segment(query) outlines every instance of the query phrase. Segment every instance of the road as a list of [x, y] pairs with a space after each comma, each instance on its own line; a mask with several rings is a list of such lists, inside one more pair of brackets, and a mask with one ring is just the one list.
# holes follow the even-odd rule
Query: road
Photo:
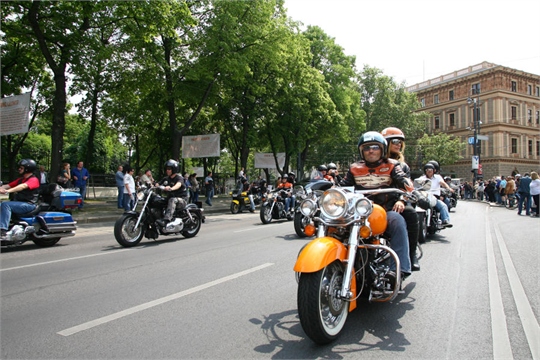
[[122, 249], [113, 238], [112, 224], [89, 224], [80, 227], [75, 237], [62, 239], [56, 247], [41, 249], [29, 244], [1, 253], [1, 359], [81, 359], [86, 358], [173, 359], [313, 359], [317, 358], [370, 359], [422, 358], [427, 359], [540, 359], [540, 336], [538, 322], [540, 312], [539, 221], [502, 208], [492, 208], [483, 203], [462, 201], [451, 215], [454, 227], [432, 237], [423, 246], [422, 269], [406, 280], [403, 294], [389, 304], [361, 303], [350, 315], [341, 337], [328, 346], [317, 346], [305, 337], [297, 316], [295, 277], [292, 268], [299, 249], [309, 240], [297, 238], [291, 221], [261, 225], [258, 214], [211, 215], [196, 238], [164, 238], [156, 242], [147, 239], [134, 249]]

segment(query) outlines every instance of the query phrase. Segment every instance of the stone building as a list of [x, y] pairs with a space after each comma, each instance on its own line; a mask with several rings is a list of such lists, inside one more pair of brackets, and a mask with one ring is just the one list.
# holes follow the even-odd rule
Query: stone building
[[[488, 179], [495, 176], [516, 174], [540, 170], [540, 76], [487, 62], [484, 62], [408, 87], [409, 91], [415, 93], [422, 105], [422, 110], [433, 114], [427, 121], [426, 131], [431, 134], [443, 132], [456, 137], [469, 144], [461, 154], [462, 159], [452, 165], [443, 166], [444, 173], [467, 180], [474, 179], [473, 164], [479, 164], [477, 176]], [[475, 157], [474, 141], [475, 131], [478, 142], [477, 151], [479, 158]]]

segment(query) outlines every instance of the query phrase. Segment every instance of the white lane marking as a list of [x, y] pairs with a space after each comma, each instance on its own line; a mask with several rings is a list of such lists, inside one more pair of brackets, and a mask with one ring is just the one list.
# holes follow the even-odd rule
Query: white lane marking
[[[259, 226], [256, 227], [248, 228], [240, 230], [237, 230], [232, 233], [238, 233], [248, 231], [257, 230], [261, 230], [261, 227]], [[267, 225], [260, 225], [263, 226], [265, 228], [273, 227], [276, 226], [281, 225], [288, 222], [284, 222], [282, 223], [278, 223], [270, 225], [266, 224]]]
[[214, 286], [240, 277], [274, 265], [273, 263], [266, 263], [259, 266], [236, 273], [186, 290], [158, 299], [132, 307], [122, 311], [106, 316], [57, 332], [58, 334], [66, 337], [77, 333], [121, 318], [165, 303], [206, 289]]
[[530, 349], [533, 359], [540, 359], [540, 327], [536, 318], [513, 263], [500, 230], [499, 226], [495, 223], [494, 229], [505, 267], [514, 299]]
[[31, 267], [38, 266], [46, 265], [56, 263], [75, 260], [92, 257], [112, 254], [116, 254], [120, 252], [126, 251], [130, 251], [132, 249], [120, 249], [118, 250], [112, 251], [105, 253], [101, 253], [81, 256], [56, 260], [45, 262], [31, 264], [14, 267], [2, 269], [0, 269], [0, 272], [14, 270]]
[[492, 335], [493, 359], [512, 359], [513, 356], [508, 331], [506, 323], [506, 319], [500, 286], [497, 272], [496, 261], [491, 233], [491, 226], [487, 215], [485, 218], [487, 261], [488, 280], [489, 288], [489, 294]]

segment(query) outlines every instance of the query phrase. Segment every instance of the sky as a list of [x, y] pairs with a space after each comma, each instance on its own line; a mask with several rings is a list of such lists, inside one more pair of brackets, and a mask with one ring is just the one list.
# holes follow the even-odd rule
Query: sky
[[359, 71], [366, 65], [378, 68], [399, 83], [404, 82], [409, 86], [477, 64], [484, 61], [540, 75], [540, 0], [328, 0], [285, 0], [288, 16], [307, 25], [319, 26], [343, 48], [345, 55], [356, 55], [356, 66]]

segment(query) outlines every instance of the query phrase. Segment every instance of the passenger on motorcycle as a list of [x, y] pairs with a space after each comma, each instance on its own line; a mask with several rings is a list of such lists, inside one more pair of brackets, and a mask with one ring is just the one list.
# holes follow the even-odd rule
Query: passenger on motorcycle
[[[389, 127], [382, 130], [381, 133], [388, 143], [388, 158], [396, 160], [400, 163], [403, 171], [410, 180], [410, 167], [406, 164], [403, 152], [405, 148], [405, 137], [403, 132], [399, 128], [393, 127]], [[418, 215], [415, 208], [410, 203], [406, 203], [405, 209], [401, 213], [407, 224], [409, 244], [409, 253], [411, 261], [411, 267], [412, 271], [420, 271], [420, 266], [416, 254], [419, 228]]]
[[444, 227], [450, 227], [454, 226], [450, 223], [450, 218], [447, 205], [439, 199], [441, 194], [440, 186], [445, 187], [449, 189], [453, 192], [453, 190], [446, 184], [441, 176], [435, 173], [435, 166], [429, 162], [424, 165], [424, 175], [418, 178], [419, 181], [426, 180], [430, 179], [431, 183], [431, 187], [430, 191], [437, 199], [437, 204], [435, 207], [439, 213], [442, 223]]
[[255, 210], [255, 204], [252, 192], [252, 187], [249, 182], [245, 176], [240, 177], [241, 187], [241, 191], [244, 192], [248, 193], [248, 197], [250, 201], [250, 210], [253, 211]]
[[336, 184], [340, 182], [342, 180], [342, 176], [340, 175], [339, 175], [336, 164], [331, 162], [327, 165], [328, 171], [328, 175], [332, 178], [332, 182]]
[[170, 159], [164, 164], [166, 175], [162, 180], [158, 182], [158, 186], [164, 186], [164, 191], [168, 192], [168, 205], [163, 219], [157, 220], [158, 224], [163, 227], [169, 222], [173, 220], [174, 213], [176, 208], [182, 209], [186, 207], [188, 194], [184, 179], [179, 173], [179, 165], [177, 161]]
[[285, 202], [285, 212], [289, 212], [290, 208], [291, 208], [293, 184], [289, 182], [288, 181], [288, 174], [284, 174], [281, 179], [281, 183], [277, 186], [277, 189], [286, 191], [286, 196], [284, 196]]
[[39, 191], [40, 181], [33, 173], [38, 169], [35, 161], [31, 159], [22, 159], [18, 164], [18, 171], [21, 177], [5, 185], [0, 186], [0, 194], [7, 194], [14, 193], [13, 200], [2, 202], [0, 209], [0, 238], [6, 241], [7, 232], [11, 218], [11, 214], [22, 214], [33, 211], [36, 207], [39, 195]]
[[[399, 188], [408, 191], [412, 191], [413, 187], [411, 182], [403, 171], [398, 161], [387, 158], [387, 142], [379, 132], [369, 131], [360, 137], [358, 145], [361, 161], [351, 164], [347, 173], [339, 185], [346, 186], [353, 186], [358, 190], [365, 190], [385, 188]], [[397, 254], [400, 261], [400, 265], [403, 276], [411, 274], [411, 266], [406, 222], [400, 214], [405, 208], [405, 202], [393, 195], [375, 196], [372, 200], [386, 209], [388, 225], [387, 231], [391, 238], [391, 247]]]

